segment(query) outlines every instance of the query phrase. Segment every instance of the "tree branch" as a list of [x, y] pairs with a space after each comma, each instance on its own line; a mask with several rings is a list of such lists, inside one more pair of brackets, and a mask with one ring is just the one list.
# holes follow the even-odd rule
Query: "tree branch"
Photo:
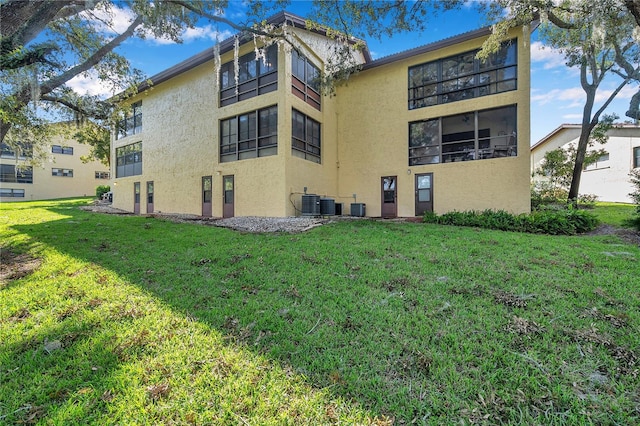
[[627, 78], [615, 89], [605, 102], [596, 112], [593, 116], [591, 123], [595, 125], [599, 121], [599, 117], [606, 109], [622, 89], [632, 80]]
[[114, 38], [99, 49], [84, 62], [53, 78], [41, 84], [41, 93], [46, 94], [50, 92], [54, 89], [62, 85], [77, 75], [90, 69], [98, 63], [109, 53], [124, 41], [132, 35], [135, 30], [143, 21], [143, 16], [138, 16], [123, 33]]
[[85, 116], [88, 116], [99, 119], [106, 119], [110, 117], [108, 113], [105, 114], [99, 113], [95, 110], [90, 111], [82, 108], [76, 103], [71, 100], [60, 97], [54, 96], [50, 94], [47, 94], [40, 97], [41, 100], [49, 102], [56, 103], [63, 105], [73, 111], [81, 114]]

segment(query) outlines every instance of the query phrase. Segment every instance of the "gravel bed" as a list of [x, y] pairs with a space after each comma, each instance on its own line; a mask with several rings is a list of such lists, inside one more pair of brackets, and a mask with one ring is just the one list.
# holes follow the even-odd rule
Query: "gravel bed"
[[329, 222], [329, 220], [310, 217], [287, 217], [283, 218], [265, 217], [235, 217], [216, 220], [213, 224], [215, 226], [231, 228], [238, 231], [258, 233], [269, 232], [286, 232], [290, 233], [303, 232]]
[[[282, 232], [292, 233], [303, 232], [329, 222], [331, 220], [313, 217], [286, 217], [282, 218], [268, 217], [247, 217], [217, 218], [207, 218], [200, 216], [189, 214], [155, 213], [147, 216], [179, 223], [190, 223], [228, 228], [243, 232], [259, 233]], [[97, 203], [90, 206], [82, 206], [81, 209], [88, 211], [99, 213], [123, 215], [130, 215], [133, 213], [115, 208], [108, 204]]]

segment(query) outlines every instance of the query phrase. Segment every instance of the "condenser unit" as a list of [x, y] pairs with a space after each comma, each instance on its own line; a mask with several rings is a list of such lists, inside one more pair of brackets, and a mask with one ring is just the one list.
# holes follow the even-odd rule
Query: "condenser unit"
[[366, 216], [366, 204], [364, 203], [351, 203], [351, 216], [362, 217]]
[[321, 198], [320, 201], [320, 211], [321, 215], [326, 216], [332, 216], [336, 214], [336, 208], [335, 199]]
[[302, 216], [318, 216], [321, 214], [320, 201], [320, 196], [316, 195], [308, 194], [304, 194], [306, 195], [302, 195]]

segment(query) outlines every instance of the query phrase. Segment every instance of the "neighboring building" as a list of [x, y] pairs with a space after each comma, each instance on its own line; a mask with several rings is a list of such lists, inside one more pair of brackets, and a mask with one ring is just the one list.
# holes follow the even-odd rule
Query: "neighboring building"
[[[603, 145], [597, 144], [588, 149], [603, 149], [607, 152], [594, 164], [587, 167], [583, 170], [580, 182], [579, 194], [592, 194], [598, 196], [598, 201], [631, 203], [632, 201], [628, 194], [635, 190], [630, 182], [629, 173], [635, 168], [640, 168], [640, 126], [632, 124], [618, 124], [608, 132], [608, 142]], [[544, 177], [533, 175], [534, 171], [539, 168], [546, 152], [570, 145], [576, 146], [581, 132], [581, 126], [577, 124], [563, 124], [542, 139], [531, 147], [531, 170], [534, 180], [543, 180]]]
[[352, 202], [358, 216], [411, 217], [430, 211], [501, 209], [519, 213], [530, 211], [529, 172], [530, 67], [529, 34], [519, 29], [511, 31], [510, 40], [485, 63], [474, 56], [490, 33], [489, 27], [373, 61], [366, 48], [353, 53], [363, 69], [338, 88], [334, 96], [321, 96], [316, 78], [327, 64], [333, 41], [320, 30], [307, 30], [303, 19], [283, 12], [269, 21], [275, 24], [286, 23], [299, 48], [293, 49], [269, 47], [257, 62], [253, 37], [239, 47], [239, 63], [234, 65], [234, 38], [222, 42], [220, 49], [220, 70], [216, 71], [216, 54], [211, 48], [151, 78], [130, 101], [133, 109], [111, 138], [114, 207], [138, 213], [184, 213], [208, 216], [292, 216], [310, 212], [304, 194], [315, 194], [343, 206], [343, 213], [349, 214]]
[[110, 181], [110, 172], [108, 167], [97, 161], [83, 163], [80, 158], [89, 154], [90, 147], [63, 136], [55, 136], [47, 146], [42, 148], [46, 150], [45, 161], [33, 165], [32, 149], [28, 144], [16, 152], [5, 144], [1, 144], [0, 165], [0, 202], [50, 199], [83, 196], [94, 196], [97, 185], [108, 185]]

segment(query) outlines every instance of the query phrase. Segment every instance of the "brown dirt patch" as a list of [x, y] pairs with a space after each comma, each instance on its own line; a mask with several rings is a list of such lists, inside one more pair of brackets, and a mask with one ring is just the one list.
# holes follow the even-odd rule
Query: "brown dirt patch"
[[0, 249], [0, 289], [5, 287], [10, 282], [28, 275], [32, 273], [39, 268], [42, 262], [42, 259], [32, 257], [28, 254], [18, 254], [6, 249]]
[[588, 236], [601, 235], [614, 235], [618, 236], [625, 241], [632, 244], [640, 246], [640, 231], [636, 231], [632, 229], [628, 228], [623, 228], [605, 224], [604, 224], [593, 230], [582, 235]]

